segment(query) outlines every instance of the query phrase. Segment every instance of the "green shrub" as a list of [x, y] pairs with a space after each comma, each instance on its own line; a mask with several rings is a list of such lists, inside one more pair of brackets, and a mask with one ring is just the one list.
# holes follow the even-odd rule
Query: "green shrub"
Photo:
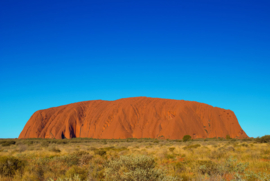
[[89, 153], [85, 151], [76, 151], [78, 152], [74, 152], [73, 154], [79, 157], [83, 156], [84, 155], [89, 155]]
[[225, 157], [226, 153], [226, 151], [221, 150], [219, 151], [215, 151], [211, 152], [211, 154], [209, 156], [210, 159], [220, 159]]
[[34, 144], [34, 141], [29, 141], [31, 140], [23, 142], [29, 146]]
[[48, 181], [81, 181], [80, 176], [78, 175], [74, 175], [74, 177], [69, 178], [65, 178], [64, 180], [61, 178], [59, 178], [56, 180], [52, 178], [51, 179], [50, 177]]
[[174, 170], [179, 173], [182, 173], [186, 171], [186, 165], [185, 164], [181, 162], [177, 162], [174, 167]]
[[220, 166], [219, 170], [221, 170], [225, 173], [244, 173], [244, 172], [248, 166], [248, 163], [244, 163], [238, 162], [238, 160], [233, 158], [232, 156], [228, 158], [224, 164]]
[[42, 141], [41, 146], [44, 147], [48, 147], [49, 146], [49, 142], [47, 141]]
[[95, 150], [94, 153], [101, 156], [105, 156], [106, 155], [106, 151], [104, 150]]
[[255, 139], [251, 138], [245, 138], [243, 139], [241, 140], [246, 142], [247, 141], [253, 141]]
[[181, 175], [181, 179], [179, 180], [184, 181], [191, 181], [192, 179], [190, 175], [187, 175], [187, 173], [185, 173]]
[[231, 139], [230, 135], [226, 135], [226, 139]]
[[229, 151], [235, 151], [234, 147], [230, 146], [231, 147], [228, 147], [224, 150]]
[[263, 143], [270, 143], [270, 135], [266, 135], [260, 138], [258, 138], [257, 137], [256, 142]]
[[189, 135], [185, 135], [183, 138], [184, 143], [185, 142], [191, 140], [191, 136]]
[[90, 147], [91, 148], [87, 148], [89, 149], [87, 150], [94, 151], [98, 149], [94, 147]]
[[108, 181], [144, 181], [173, 181], [177, 179], [175, 178], [166, 176], [165, 172], [159, 169], [155, 169], [156, 163], [154, 159], [154, 158], [143, 155], [142, 155], [134, 157], [132, 156], [121, 156], [119, 159], [110, 161], [105, 168], [105, 180]]
[[175, 155], [169, 154], [167, 154], [166, 157], [168, 159], [175, 159]]
[[85, 165], [89, 164], [91, 160], [92, 160], [94, 156], [92, 155], [88, 155], [90, 154], [86, 155], [82, 155], [80, 159], [80, 165]]
[[203, 175], [207, 174], [209, 175], [213, 175], [217, 173], [218, 171], [217, 165], [213, 162], [209, 160], [205, 161], [207, 160], [200, 160], [198, 161], [197, 162], [199, 167], [198, 168], [199, 173], [203, 174]]
[[55, 147], [51, 147], [50, 146], [49, 151], [59, 153], [61, 152], [61, 150]]
[[220, 141], [223, 141], [225, 139], [221, 137], [218, 137], [219, 142]]
[[8, 146], [16, 144], [16, 142], [15, 141], [11, 141], [7, 140], [9, 141], [3, 141], [1, 142], [2, 146]]
[[27, 146], [25, 145], [19, 145], [18, 148], [18, 150], [16, 151], [23, 152], [27, 150]]
[[74, 178], [74, 176], [78, 175], [81, 180], [86, 180], [88, 173], [89, 172], [85, 169], [77, 166], [73, 166], [66, 172], [65, 176], [66, 174], [66, 177], [70, 178]]
[[175, 149], [175, 147], [171, 147], [170, 146], [169, 151], [173, 152]]
[[80, 161], [80, 158], [74, 154], [69, 154], [71, 155], [67, 155], [58, 157], [54, 157], [53, 160], [57, 162], [62, 162], [68, 166], [69, 166], [69, 167], [74, 165], [78, 165]]
[[33, 172], [34, 178], [37, 180], [43, 181], [44, 179], [44, 173], [45, 173], [42, 165], [38, 164], [34, 169]]
[[262, 151], [261, 149], [261, 154], [265, 154], [270, 156], [270, 149], [263, 149]]
[[108, 151], [111, 150], [115, 150], [115, 147], [111, 146], [113, 147], [106, 147], [100, 149], [102, 150]]
[[127, 151], [129, 149], [126, 147], [117, 147], [119, 148], [114, 148], [114, 151], [119, 151], [117, 152], [123, 151]]
[[0, 157], [0, 175], [2, 176], [13, 177], [15, 175], [16, 171], [20, 171], [22, 175], [22, 171], [23, 172], [25, 166], [25, 162], [14, 157], [10, 157], [4, 156], [5, 157]]
[[183, 147], [184, 150], [189, 149], [195, 149], [201, 146], [200, 144], [193, 144], [195, 145], [190, 145]]

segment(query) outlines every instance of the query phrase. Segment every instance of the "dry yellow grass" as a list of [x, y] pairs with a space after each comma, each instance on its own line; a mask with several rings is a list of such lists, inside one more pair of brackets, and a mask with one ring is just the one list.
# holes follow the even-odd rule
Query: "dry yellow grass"
[[[82, 175], [86, 175], [86, 180], [103, 180], [106, 163], [123, 155], [145, 155], [155, 158], [158, 168], [166, 169], [166, 174], [173, 176], [179, 180], [229, 180], [236, 179], [237, 175], [243, 179], [251, 181], [254, 180], [263, 180], [263, 174], [265, 175], [265, 179], [269, 179], [270, 165], [270, 143], [257, 143], [253, 141], [243, 141], [239, 140], [233, 141], [217, 141], [219, 140], [182, 142], [166, 140], [159, 140], [159, 141], [147, 139], [148, 140], [115, 140], [111, 141], [93, 140], [89, 142], [84, 141], [76, 143], [70, 142], [66, 144], [51, 143], [47, 146], [43, 146], [40, 140], [27, 145], [27, 140], [17, 140], [16, 144], [9, 146], [0, 146], [0, 157], [14, 157], [27, 162], [23, 173], [16, 172], [14, 176], [10, 177], [0, 175], [0, 180], [27, 180], [25, 181], [45, 180], [61, 178], [66, 178], [73, 171], [84, 179]], [[229, 163], [233, 169], [229, 170], [228, 165]], [[105, 156], [100, 151], [105, 150]]]

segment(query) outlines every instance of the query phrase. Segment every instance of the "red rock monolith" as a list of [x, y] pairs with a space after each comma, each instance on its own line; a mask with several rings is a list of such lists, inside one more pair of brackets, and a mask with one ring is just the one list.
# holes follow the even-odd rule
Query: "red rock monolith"
[[112, 101], [104, 101], [100, 100], [80, 102], [47, 109], [38, 111], [33, 114], [25, 126], [19, 137], [20, 138], [54, 138], [58, 139], [65, 138], [86, 138], [113, 139], [136, 138], [152, 138], [175, 139], [182, 139], [184, 135], [190, 135], [194, 138], [202, 138], [225, 137], [228, 135], [233, 138], [246, 138], [248, 137], [239, 124], [235, 115], [231, 110], [227, 110], [211, 106], [206, 104], [190, 101], [166, 99], [141, 97], [127, 98]]

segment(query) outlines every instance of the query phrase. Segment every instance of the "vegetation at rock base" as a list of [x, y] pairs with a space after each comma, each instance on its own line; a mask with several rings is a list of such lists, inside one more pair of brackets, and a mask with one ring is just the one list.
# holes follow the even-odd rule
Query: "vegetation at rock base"
[[231, 139], [230, 135], [226, 135], [226, 139]]
[[[80, 138], [59, 140], [51, 139], [4, 139], [0, 140], [0, 180], [3, 181], [104, 181], [112, 180], [143, 181], [172, 181], [176, 180], [189, 181], [226, 181], [230, 180], [261, 181], [270, 181], [270, 144], [268, 140], [269, 136], [265, 136], [260, 138], [236, 139], [206, 138], [208, 139], [195, 139], [184, 142], [178, 140], [150, 139], [134, 139], [102, 140], [87, 138]], [[2, 143], [12, 143], [7, 146]]]
[[184, 143], [185, 142], [191, 140], [191, 136], [189, 135], [185, 135], [183, 138]]
[[266, 135], [260, 138], [257, 138], [256, 141], [262, 143], [270, 143], [270, 135]]
[[3, 146], [9, 146], [15, 144], [16, 144], [16, 142], [12, 140], [2, 140], [1, 142], [0, 140], [0, 144]]

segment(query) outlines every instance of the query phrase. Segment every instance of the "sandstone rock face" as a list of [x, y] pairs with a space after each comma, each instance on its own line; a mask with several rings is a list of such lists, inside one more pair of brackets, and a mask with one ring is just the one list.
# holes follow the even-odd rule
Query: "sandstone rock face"
[[190, 135], [194, 138], [201, 138], [224, 137], [229, 134], [232, 138], [248, 138], [246, 134], [241, 128], [235, 115], [232, 111], [210, 106], [206, 104], [195, 102], [179, 100], [141, 97], [127, 98], [114, 101], [104, 101], [100, 100], [80, 102], [38, 111], [33, 114], [18, 138], [57, 138], [55, 139], [82, 137], [106, 139], [142, 138], [182, 139], [184, 135]]

